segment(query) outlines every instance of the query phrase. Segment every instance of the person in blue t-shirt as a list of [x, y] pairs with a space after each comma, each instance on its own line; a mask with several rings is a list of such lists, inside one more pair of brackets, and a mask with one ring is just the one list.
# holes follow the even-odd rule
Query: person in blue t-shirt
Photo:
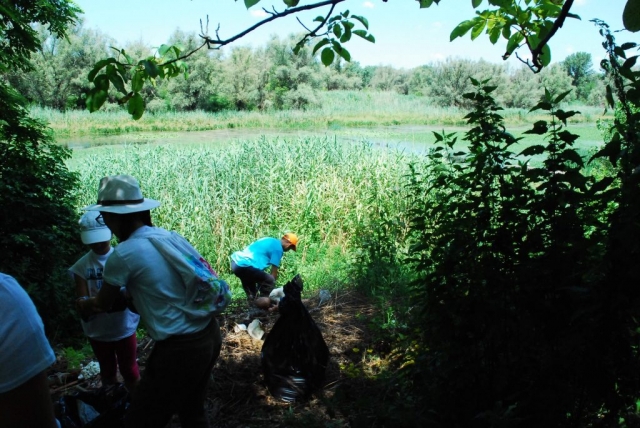
[[[252, 302], [258, 297], [268, 297], [273, 288], [278, 276], [278, 271], [284, 252], [291, 250], [295, 251], [298, 241], [298, 237], [293, 233], [287, 233], [280, 239], [270, 237], [260, 238], [249, 245], [242, 250], [234, 252], [231, 256], [231, 270], [241, 281], [244, 290], [249, 301]], [[264, 270], [271, 265], [270, 274]]]

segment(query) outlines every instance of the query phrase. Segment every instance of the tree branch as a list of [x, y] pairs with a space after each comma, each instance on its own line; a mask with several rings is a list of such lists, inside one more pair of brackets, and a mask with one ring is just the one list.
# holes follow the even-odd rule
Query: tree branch
[[[218, 36], [215, 40], [203, 35], [200, 36], [210, 45], [217, 45], [212, 49], [216, 49], [229, 44], [241, 38], [265, 24], [280, 18], [306, 10], [310, 10], [330, 5], [332, 6], [332, 10], [339, 3], [346, 1], [347, 0], [327, 0], [321, 2], [297, 7], [288, 9], [283, 12], [276, 12], [272, 13], [272, 16], [261, 21], [238, 34], [226, 40], [221, 40]], [[308, 35], [313, 34], [326, 23], [326, 18], [318, 28]]]
[[[550, 39], [554, 36], [558, 29], [562, 27], [567, 16], [573, 4], [574, 0], [566, 0], [561, 10], [559, 15], [556, 19], [551, 29], [544, 39], [540, 41], [538, 45], [535, 49], [531, 50], [533, 67], [529, 67], [536, 73], [540, 71], [543, 67], [540, 61], [539, 57], [544, 46], [546, 46]], [[532, 68], [535, 67], [536, 69]]]

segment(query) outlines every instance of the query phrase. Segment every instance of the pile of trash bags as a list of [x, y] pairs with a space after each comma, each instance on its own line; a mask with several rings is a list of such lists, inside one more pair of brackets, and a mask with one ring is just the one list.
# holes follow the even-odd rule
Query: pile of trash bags
[[123, 384], [119, 383], [94, 390], [78, 391], [61, 397], [56, 403], [55, 410], [56, 416], [62, 428], [118, 428], [123, 426], [124, 417], [130, 401], [130, 396]]
[[279, 303], [279, 317], [267, 335], [262, 347], [261, 356], [262, 369], [267, 388], [273, 396], [287, 402], [293, 402], [306, 399], [316, 390], [322, 387], [325, 373], [329, 358], [329, 351], [321, 332], [301, 300], [301, 294], [303, 287], [301, 276], [297, 275], [283, 287], [284, 296]]

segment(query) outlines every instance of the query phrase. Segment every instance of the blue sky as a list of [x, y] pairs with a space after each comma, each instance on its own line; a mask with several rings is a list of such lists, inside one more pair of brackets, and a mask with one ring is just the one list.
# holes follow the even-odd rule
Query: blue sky
[[[369, 29], [376, 39], [376, 43], [372, 44], [355, 37], [346, 46], [354, 60], [363, 65], [390, 65], [397, 68], [410, 68], [443, 60], [447, 57], [482, 59], [499, 63], [507, 42], [502, 39], [494, 46], [484, 34], [472, 42], [468, 35], [449, 43], [449, 34], [458, 23], [474, 16], [471, 0], [444, 0], [428, 9], [419, 9], [415, 0], [349, 0], [337, 6], [338, 11], [348, 9], [352, 14], [365, 15], [370, 23]], [[129, 41], [142, 40], [152, 46], [160, 46], [177, 28], [186, 32], [200, 33], [200, 20], [209, 17], [209, 34], [214, 35], [217, 27], [222, 39], [228, 38], [253, 25], [266, 17], [262, 7], [269, 9], [274, 5], [280, 11], [284, 9], [282, 1], [263, 1], [247, 11], [242, 0], [74, 0], [85, 12], [85, 26], [99, 30], [114, 38], [122, 45]], [[601, 38], [595, 26], [589, 20], [597, 17], [607, 22], [613, 30], [622, 29], [622, 13], [626, 0], [576, 0], [572, 12], [581, 16], [582, 20], [568, 19], [551, 42], [552, 61], [561, 61], [569, 54], [582, 51], [591, 53], [595, 64], [603, 57]], [[262, 46], [272, 33], [282, 37], [303, 29], [294, 17], [287, 17], [267, 24], [234, 44], [237, 45]], [[313, 24], [313, 19], [327, 9], [318, 9], [298, 16], [310, 28]], [[615, 35], [618, 42], [638, 41], [638, 35], [626, 32]], [[513, 66], [518, 66], [518, 60], [514, 57], [507, 61]], [[301, 0], [301, 5], [312, 2]], [[487, 6], [485, 1], [479, 10]]]

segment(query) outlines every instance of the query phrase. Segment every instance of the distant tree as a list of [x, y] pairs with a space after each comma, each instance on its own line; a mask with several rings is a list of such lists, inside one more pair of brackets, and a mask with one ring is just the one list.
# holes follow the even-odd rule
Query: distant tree
[[[541, 89], [541, 93], [545, 88], [552, 94], [558, 95], [573, 89], [571, 78], [565, 72], [565, 70], [562, 65], [557, 63], [546, 68], [536, 76], [539, 81]], [[565, 97], [563, 101], [572, 101], [576, 99], [576, 95], [575, 91], [573, 91]]]
[[230, 54], [225, 60], [222, 65], [223, 69], [224, 93], [235, 109], [242, 110], [259, 108], [261, 109], [268, 105], [265, 89], [268, 72], [268, 60], [264, 51], [259, 51], [255, 52], [249, 47], [232, 47]]
[[384, 91], [394, 91], [403, 94], [408, 94], [408, 73], [403, 70], [396, 69], [390, 66], [378, 66], [375, 70], [370, 82], [370, 87], [377, 90]]
[[[163, 79], [160, 91], [166, 105], [175, 110], [192, 110], [199, 109], [207, 111], [218, 111], [233, 107], [231, 103], [222, 93], [223, 82], [221, 78], [223, 71], [221, 52], [213, 51], [199, 51], [185, 60], [189, 70], [187, 77], [179, 76], [174, 79]], [[170, 44], [180, 46], [185, 50], [192, 50], [198, 43], [196, 33], [185, 33], [176, 29], [170, 39]]]
[[31, 55], [30, 59], [33, 66], [31, 70], [26, 72], [16, 70], [7, 74], [7, 78], [11, 85], [31, 103], [60, 110], [64, 110], [68, 108], [85, 108], [85, 100], [90, 88], [89, 83], [86, 78], [96, 62], [108, 54], [108, 46], [113, 44], [113, 40], [97, 31], [85, 29], [80, 21], [75, 27], [71, 28], [65, 37], [59, 37], [44, 25], [35, 25], [34, 29], [38, 33], [39, 49]]
[[506, 107], [519, 108], [523, 108], [527, 109], [533, 107], [538, 99], [544, 92], [539, 81], [539, 76], [532, 73], [527, 66], [521, 65], [508, 73], [509, 77], [509, 82], [506, 86], [503, 100]]
[[411, 70], [409, 80], [409, 93], [417, 95], [425, 95], [428, 93], [430, 84], [433, 78], [432, 73], [433, 72], [432, 67], [427, 65], [423, 65], [415, 68]]
[[432, 65], [431, 74], [427, 95], [438, 105], [448, 107], [468, 107], [471, 105], [469, 100], [463, 96], [472, 89], [471, 77], [480, 80], [491, 79], [491, 85], [498, 85], [498, 90], [495, 95], [497, 99], [502, 99], [503, 84], [507, 82], [507, 77], [504, 66], [483, 61], [474, 61], [467, 59], [446, 58], [446, 60]]
[[277, 109], [293, 107], [298, 108], [311, 106], [319, 103], [314, 92], [322, 87], [322, 77], [320, 73], [320, 65], [310, 48], [305, 46], [295, 49], [299, 36], [292, 35], [285, 39], [274, 37], [267, 43], [266, 51], [269, 65], [268, 88], [269, 98]]
[[595, 85], [591, 54], [586, 52], [578, 52], [568, 56], [562, 63], [562, 65], [567, 73], [572, 79], [572, 84], [576, 89], [576, 96], [578, 99], [587, 100], [591, 91]]

